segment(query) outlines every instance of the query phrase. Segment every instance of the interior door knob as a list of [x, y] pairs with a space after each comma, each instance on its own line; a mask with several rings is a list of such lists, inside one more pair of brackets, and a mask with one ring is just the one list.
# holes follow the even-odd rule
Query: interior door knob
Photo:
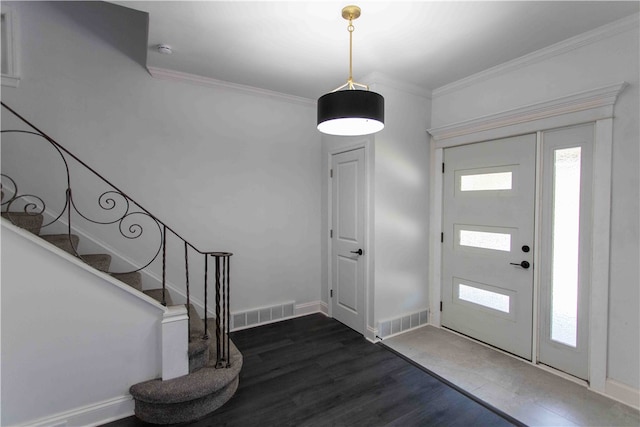
[[523, 261], [519, 263], [511, 263], [509, 264], [519, 266], [525, 269], [528, 269], [530, 267], [530, 263], [527, 261]]
[[360, 255], [363, 255], [363, 250], [361, 249], [356, 250], [358, 251], [349, 251], [352, 253]]

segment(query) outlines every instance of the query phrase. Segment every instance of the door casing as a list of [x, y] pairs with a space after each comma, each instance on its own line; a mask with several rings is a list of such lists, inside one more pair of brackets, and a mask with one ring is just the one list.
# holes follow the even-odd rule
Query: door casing
[[[431, 203], [430, 239], [431, 243], [429, 264], [430, 268], [429, 288], [430, 310], [430, 324], [440, 328], [439, 303], [441, 299], [441, 269], [442, 255], [440, 243], [440, 236], [442, 225], [442, 208], [443, 182], [441, 168], [444, 148], [535, 132], [541, 137], [541, 131], [591, 122], [595, 123], [592, 184], [592, 223], [591, 274], [589, 334], [589, 388], [606, 394], [607, 375], [608, 300], [609, 284], [610, 224], [613, 128], [614, 106], [619, 95], [627, 85], [623, 82], [586, 91], [476, 119], [430, 129], [431, 167], [430, 199]], [[533, 341], [534, 360], [530, 363], [537, 365], [537, 337]], [[538, 294], [539, 277], [534, 275], [534, 293]], [[536, 312], [539, 308], [534, 297], [534, 323], [538, 323]], [[567, 102], [571, 102], [572, 110], [567, 109]], [[533, 244], [539, 248], [538, 241]]]

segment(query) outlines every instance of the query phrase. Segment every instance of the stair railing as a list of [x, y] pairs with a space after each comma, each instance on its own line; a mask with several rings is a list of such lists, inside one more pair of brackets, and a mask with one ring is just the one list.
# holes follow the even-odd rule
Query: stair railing
[[[229, 252], [205, 251], [199, 249], [162, 221], [91, 167], [4, 103], [0, 101], [3, 108], [29, 128], [25, 129], [2, 129], [0, 133], [4, 135], [17, 134], [33, 135], [42, 138], [52, 146], [63, 161], [66, 177], [66, 184], [64, 206], [59, 213], [52, 213], [53, 219], [38, 228], [44, 228], [55, 223], [64, 217], [66, 224], [66, 232], [73, 255], [86, 262], [78, 252], [76, 245], [72, 239], [74, 214], [91, 223], [102, 225], [117, 225], [120, 234], [127, 239], [134, 240], [140, 238], [146, 230], [138, 219], [127, 225], [129, 221], [140, 216], [151, 221], [152, 226], [157, 226], [161, 244], [150, 259], [141, 263], [141, 266], [125, 272], [117, 272], [103, 271], [108, 274], [125, 274], [139, 272], [147, 268], [162, 254], [162, 305], [167, 305], [166, 291], [167, 277], [167, 240], [170, 235], [182, 241], [184, 248], [186, 302], [188, 315], [191, 316], [190, 309], [191, 296], [189, 278], [189, 251], [194, 252], [204, 258], [204, 331], [202, 339], [209, 339], [207, 322], [208, 306], [208, 260], [213, 257], [215, 264], [215, 326], [217, 358], [215, 367], [220, 368], [230, 366], [229, 338], [230, 268], [229, 260], [233, 254]], [[120, 201], [124, 204], [123, 212], [114, 219], [100, 221], [92, 217], [77, 206], [72, 189], [72, 174], [68, 163], [71, 158], [110, 188], [97, 197], [97, 204], [103, 211], [113, 211]], [[5, 217], [13, 222], [11, 215], [13, 206], [19, 206], [25, 214], [35, 216], [44, 214], [47, 210], [44, 199], [34, 194], [21, 194], [15, 180], [5, 173], [1, 173], [0, 189], [2, 211]], [[191, 338], [190, 321], [189, 326], [189, 342]]]

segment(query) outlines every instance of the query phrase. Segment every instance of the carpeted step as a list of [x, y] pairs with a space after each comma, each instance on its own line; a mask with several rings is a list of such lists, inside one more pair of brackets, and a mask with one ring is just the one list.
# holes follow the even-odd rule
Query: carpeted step
[[84, 254], [80, 256], [87, 264], [99, 270], [104, 272], [108, 272], [110, 266], [111, 260], [111, 255], [107, 254]]
[[[160, 288], [156, 289], [152, 289], [143, 291], [144, 293], [159, 302], [162, 303], [162, 290], [163, 289]], [[174, 305], [171, 298], [169, 290], [167, 288], [166, 293], [166, 306], [170, 306]]]
[[191, 373], [207, 365], [209, 361], [209, 339], [203, 339], [204, 331], [203, 322], [192, 303], [188, 305], [190, 333], [189, 352], [189, 372]]
[[41, 227], [43, 223], [43, 215], [41, 214], [34, 215], [23, 212], [2, 212], [1, 216], [7, 219], [17, 226], [24, 229], [29, 231], [37, 235], [40, 233]]
[[[155, 424], [170, 424], [187, 422], [196, 420], [214, 411], [228, 401], [233, 395], [238, 387], [239, 375], [243, 362], [242, 355], [230, 339], [230, 368], [215, 369], [215, 356], [209, 362], [207, 366], [188, 375], [165, 381], [158, 379], [148, 381], [134, 385], [129, 390], [135, 401], [135, 415], [143, 421]], [[209, 339], [210, 355], [215, 353], [215, 339]]]
[[125, 283], [139, 291], [142, 291], [142, 276], [140, 272], [132, 272], [128, 273], [110, 273], [113, 277]]
[[192, 303], [188, 306], [189, 314], [189, 321], [190, 333], [191, 337], [202, 337], [204, 334], [204, 325], [203, 321], [201, 317], [196, 310]]
[[75, 256], [76, 254], [73, 248], [78, 248], [79, 241], [79, 237], [77, 235], [61, 234], [52, 234], [50, 235], [41, 235], [40, 237], [46, 241], [71, 254]]
[[209, 360], [209, 339], [202, 339], [202, 337], [195, 337], [190, 340], [188, 347], [189, 361], [189, 372], [192, 373], [202, 368], [208, 364]]

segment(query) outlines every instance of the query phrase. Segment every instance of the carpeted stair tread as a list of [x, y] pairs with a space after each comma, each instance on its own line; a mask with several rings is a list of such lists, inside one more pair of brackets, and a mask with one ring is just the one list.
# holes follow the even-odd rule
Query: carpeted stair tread
[[[143, 291], [144, 293], [159, 302], [162, 303], [162, 290], [163, 289], [160, 288], [156, 289], [151, 289]], [[165, 295], [166, 297], [166, 306], [170, 306], [174, 305], [170, 295], [168, 288]]]
[[[168, 404], [193, 401], [205, 397], [225, 388], [238, 377], [243, 362], [242, 355], [231, 340], [229, 340], [230, 357], [231, 367], [215, 369], [216, 360], [213, 356], [207, 366], [191, 374], [165, 381], [158, 379], [151, 380], [134, 385], [130, 388], [130, 393], [135, 399], [149, 403]], [[215, 353], [215, 340], [210, 338], [210, 354]]]
[[132, 272], [128, 273], [110, 273], [113, 277], [125, 283], [139, 291], [142, 291], [142, 276], [140, 272]]
[[79, 237], [77, 235], [61, 234], [48, 234], [39, 236], [46, 241], [71, 254], [75, 256], [76, 254], [72, 248], [78, 248], [79, 241]]
[[80, 256], [84, 262], [93, 267], [99, 270], [104, 272], [108, 272], [110, 266], [111, 260], [111, 255], [107, 254], [84, 254]]
[[29, 231], [37, 235], [40, 233], [41, 227], [43, 223], [43, 215], [39, 214], [35, 215], [23, 212], [2, 212], [1, 215], [3, 218], [7, 219], [17, 226], [24, 229]]

